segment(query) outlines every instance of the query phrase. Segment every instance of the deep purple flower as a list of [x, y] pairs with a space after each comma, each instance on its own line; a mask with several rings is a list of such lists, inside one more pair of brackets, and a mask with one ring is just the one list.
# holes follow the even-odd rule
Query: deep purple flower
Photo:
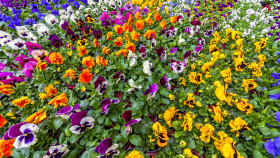
[[32, 13], [36, 12], [40, 12], [39, 11], [37, 4], [31, 4], [30, 7], [30, 11], [31, 9]]
[[209, 37], [212, 36], [213, 32], [213, 30], [206, 30], [205, 32], [204, 30], [204, 35], [205, 37]]
[[23, 79], [20, 77], [12, 76], [8, 79], [4, 79], [0, 81], [1, 82], [5, 84], [11, 84], [21, 82], [23, 82]]
[[276, 99], [276, 100], [280, 99], [280, 93], [276, 94], [273, 94], [269, 95], [269, 98], [272, 99]]
[[169, 82], [171, 79], [172, 78], [166, 78], [165, 73], [162, 78], [161, 77], [160, 82], [161, 86], [166, 86], [166, 87], [169, 91], [171, 88], [171, 86]]
[[100, 39], [102, 36], [102, 31], [100, 30], [93, 30], [92, 33], [93, 33], [95, 38], [98, 39]]
[[112, 100], [107, 97], [108, 98], [104, 98], [106, 99], [102, 100], [100, 104], [101, 104], [102, 108], [102, 113], [106, 115], [108, 114], [110, 108], [110, 104], [113, 103], [113, 104], [117, 104], [122, 100]]
[[62, 108], [56, 113], [56, 117], [57, 117], [61, 116], [62, 118], [67, 119], [74, 113], [82, 111], [80, 110], [80, 106], [81, 105], [77, 104], [76, 105], [72, 107], [70, 106], [66, 106]]
[[170, 54], [173, 54], [177, 52], [177, 47], [172, 47], [169, 51]]
[[125, 80], [125, 78], [124, 74], [119, 71], [120, 72], [116, 72], [113, 76], [113, 79], [119, 79], [116, 81], [117, 83], [121, 80]]
[[51, 41], [51, 45], [55, 47], [56, 48], [61, 48], [59, 47], [63, 46], [63, 44], [61, 40], [60, 41], [59, 37], [54, 34], [55, 35], [50, 35], [49, 40]]
[[98, 90], [99, 95], [101, 95], [106, 91], [108, 83], [108, 81], [105, 81], [105, 78], [101, 76], [98, 76], [97, 80], [94, 82], [94, 86], [96, 90], [97, 92]]
[[11, 126], [8, 131], [4, 134], [3, 139], [6, 140], [14, 139], [15, 137], [15, 141], [13, 145], [13, 146], [18, 149], [22, 148], [26, 148], [30, 146], [35, 144], [37, 141], [36, 135], [33, 133], [37, 133], [39, 129], [38, 126], [31, 123], [30, 123], [25, 122], [21, 123]]
[[108, 158], [107, 155], [111, 156], [109, 157], [114, 157], [114, 155], [118, 155], [120, 152], [119, 150], [115, 150], [118, 148], [118, 144], [116, 144], [112, 145], [112, 138], [105, 138], [105, 139], [101, 141], [99, 145], [94, 149], [94, 152], [101, 154], [103, 156], [99, 156], [99, 158]]
[[12, 21], [6, 26], [11, 28], [14, 29], [15, 29], [16, 26], [21, 26], [20, 22], [18, 21]]
[[126, 123], [124, 126], [126, 127], [126, 128], [125, 132], [128, 133], [132, 132], [132, 128], [131, 126], [136, 123], [140, 122], [142, 119], [140, 118], [135, 119], [131, 119], [132, 111], [130, 110], [126, 111], [122, 114], [122, 117]]
[[110, 22], [106, 20], [102, 21], [101, 25], [105, 27], [108, 27], [110, 24]]
[[190, 23], [194, 26], [201, 25], [201, 24], [200, 20], [194, 20]]
[[165, 49], [162, 47], [158, 48], [160, 49], [155, 49], [155, 50], [157, 54], [160, 58], [160, 60], [164, 59], [164, 61], [167, 57], [166, 53], [167, 49]]
[[71, 126], [69, 130], [73, 133], [75, 134], [79, 134], [83, 133], [88, 129], [89, 129], [93, 128], [95, 120], [91, 117], [85, 116], [87, 115], [87, 111], [81, 111], [76, 113], [75, 113], [70, 116], [70, 118], [72, 121]]
[[144, 95], [145, 95], [149, 94], [147, 98], [147, 100], [151, 99], [151, 98], [155, 97], [156, 93], [158, 90], [158, 86], [155, 82], [152, 86], [151, 84], [148, 89], [147, 88], [143, 94]]
[[144, 14], [147, 15], [149, 11], [147, 7], [148, 6], [145, 6], [142, 11], [143, 11]]

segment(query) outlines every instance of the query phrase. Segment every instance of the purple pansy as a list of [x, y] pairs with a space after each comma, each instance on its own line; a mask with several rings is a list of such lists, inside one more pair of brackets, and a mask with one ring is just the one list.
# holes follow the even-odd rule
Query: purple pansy
[[280, 99], [280, 93], [276, 94], [273, 94], [269, 95], [269, 98], [272, 99], [276, 99], [276, 100]]
[[273, 142], [270, 138], [266, 143], [265, 141], [264, 146], [266, 150], [269, 154], [271, 154], [275, 157], [276, 155], [280, 156], [280, 148], [279, 150], [280, 146], [280, 137], [276, 137], [278, 138], [273, 138]]
[[63, 44], [62, 42], [57, 35], [53, 34], [55, 35], [50, 35], [49, 40], [51, 41], [51, 45], [55, 47], [55, 48], [59, 48], [64, 45]]
[[213, 32], [212, 28], [211, 30], [208, 30], [204, 31], [204, 35], [205, 37], [209, 37], [212, 36]]
[[0, 62], [0, 70], [3, 70], [6, 66], [6, 65]]
[[0, 78], [7, 78], [8, 76], [12, 77], [13, 75], [13, 73], [11, 72], [0, 72]]
[[24, 81], [23, 80], [21, 77], [11, 76], [8, 80], [7, 78], [0, 81], [1, 82], [5, 84], [10, 84], [20, 82]]
[[133, 8], [133, 4], [131, 3], [127, 4], [125, 4], [124, 7], [126, 11], [131, 11]]
[[94, 118], [87, 116], [85, 115], [87, 115], [87, 111], [79, 111], [81, 112], [73, 113], [70, 117], [70, 118], [72, 121], [71, 126], [69, 130], [73, 133], [75, 134], [79, 134], [83, 133], [88, 129], [89, 129], [93, 128], [95, 120]]
[[60, 158], [69, 152], [69, 150], [67, 146], [67, 144], [58, 145], [58, 144], [56, 145], [51, 145], [51, 146], [47, 152], [43, 157], [44, 158]]
[[121, 80], [125, 80], [125, 78], [124, 74], [119, 71], [120, 72], [116, 72], [113, 76], [113, 79], [119, 79], [116, 81], [117, 83]]
[[126, 127], [125, 132], [128, 133], [132, 132], [132, 128], [131, 126], [136, 123], [140, 122], [142, 119], [140, 118], [135, 119], [131, 119], [131, 117], [132, 111], [130, 110], [126, 111], [122, 114], [122, 117], [126, 123], [124, 126]]
[[103, 95], [103, 94], [106, 90], [107, 89], [108, 81], [105, 81], [105, 78], [101, 76], [98, 76], [97, 80], [94, 82], [94, 86], [96, 90], [97, 92], [98, 90], [99, 95]]
[[28, 43], [24, 43], [29, 51], [30, 55], [32, 51], [36, 49], [42, 49], [42, 48], [39, 44], [27, 42]]
[[156, 95], [156, 93], [158, 90], [158, 86], [155, 82], [152, 86], [151, 84], [148, 89], [147, 88], [143, 94], [144, 95], [145, 95], [149, 94], [147, 98], [147, 100], [151, 99], [152, 98]]
[[161, 77], [160, 82], [161, 86], [166, 86], [166, 87], [169, 91], [171, 88], [171, 86], [169, 82], [171, 79], [172, 78], [166, 78], [165, 73], [162, 78]]
[[160, 49], [155, 49], [155, 50], [157, 54], [160, 58], [160, 60], [164, 59], [164, 61], [167, 57], [166, 53], [167, 49], [165, 49], [162, 47], [158, 48]]
[[170, 54], [175, 54], [177, 51], [177, 47], [172, 47], [169, 51]]
[[15, 137], [15, 141], [13, 145], [13, 146], [18, 149], [22, 148], [26, 148], [30, 146], [35, 144], [37, 141], [36, 135], [33, 133], [37, 133], [39, 129], [37, 125], [30, 123], [25, 122], [21, 123], [11, 126], [8, 131], [4, 134], [3, 139], [6, 140], [14, 139]]
[[170, 62], [171, 63], [170, 66], [171, 70], [175, 73], [179, 73], [183, 72], [187, 65], [187, 63], [185, 62], [178, 61], [171, 59]]
[[117, 104], [122, 100], [112, 100], [108, 98], [105, 98], [105, 99], [100, 102], [100, 103], [102, 107], [102, 113], [106, 115], [108, 114], [110, 108], [110, 104], [114, 103], [112, 104]]
[[101, 158], [110, 158], [114, 157], [114, 156], [119, 154], [120, 152], [119, 150], [115, 150], [118, 148], [118, 144], [116, 144], [112, 145], [112, 138], [105, 138], [105, 139], [101, 141], [99, 145], [94, 149], [94, 152], [101, 154], [101, 155], [96, 157]]
[[35, 66], [36, 68], [37, 62], [38, 61], [30, 61], [26, 63], [23, 68], [23, 73], [29, 78], [33, 78], [33, 75], [32, 75], [34, 71]]
[[61, 116], [62, 118], [67, 119], [74, 113], [82, 111], [80, 110], [80, 106], [81, 105], [77, 104], [76, 105], [72, 107], [70, 106], [66, 106], [62, 108], [56, 113], [56, 117], [57, 117]]
[[272, 86], [276, 86], [280, 85], [280, 73], [271, 73], [271, 75], [273, 78], [279, 80], [274, 84], [272, 84]]

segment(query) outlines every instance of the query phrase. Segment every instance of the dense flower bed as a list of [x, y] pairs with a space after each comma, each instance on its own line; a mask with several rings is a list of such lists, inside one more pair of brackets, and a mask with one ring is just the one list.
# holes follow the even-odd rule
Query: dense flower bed
[[237, 158], [256, 157], [254, 158], [280, 156], [280, 109], [280, 82], [279, 23], [280, 0], [272, 2], [225, 0], [196, 1], [174, 0], [170, 1], [156, 0], [133, 0], [129, 1], [117, 0], [96, 1], [92, 0], [65, 0], [15, 1], [1, 0], [0, 33], [0, 134], [0, 156], [20, 158], [29, 157], [67, 157], [71, 158], [82, 157], [124, 157], [128, 158], [153, 157], [190, 157], [194, 158], [215, 157]]

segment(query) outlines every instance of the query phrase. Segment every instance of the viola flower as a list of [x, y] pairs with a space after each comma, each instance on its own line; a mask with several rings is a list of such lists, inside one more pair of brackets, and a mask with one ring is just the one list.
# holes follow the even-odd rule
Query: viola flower
[[61, 40], [60, 40], [58, 36], [54, 35], [50, 35], [49, 40], [51, 41], [51, 45], [55, 47], [56, 48], [61, 48], [59, 47], [63, 46], [63, 44]]
[[14, 142], [13, 146], [18, 149], [23, 148], [27, 148], [32, 145], [34, 145], [37, 141], [36, 135], [33, 133], [37, 133], [39, 129], [38, 126], [31, 123], [28, 123], [24, 122], [22, 123], [21, 123], [11, 126], [8, 131], [4, 134], [3, 139], [6, 140], [10, 140], [15, 138], [15, 142]]
[[107, 66], [108, 64], [108, 60], [107, 60], [100, 56], [98, 56], [97, 55], [96, 60], [97, 65], [102, 66], [100, 65]]
[[142, 89], [142, 86], [141, 85], [137, 86], [135, 84], [133, 80], [131, 78], [128, 82], [131, 88], [128, 89], [128, 93], [130, 94], [135, 91], [138, 90]]
[[104, 98], [106, 99], [102, 100], [100, 104], [101, 104], [102, 108], [102, 113], [106, 115], [108, 114], [110, 108], [110, 104], [113, 103], [113, 104], [117, 104], [122, 100], [112, 100], [108, 98]]
[[160, 80], [161, 87], [162, 86], [167, 86], [165, 87], [169, 90], [171, 90], [171, 86], [169, 82], [172, 78], [166, 78], [165, 73], [164, 75]]
[[47, 93], [47, 97], [50, 98], [51, 96], [55, 96], [57, 93], [57, 88], [53, 86], [55, 85], [47, 85], [49, 86], [45, 87], [45, 92]]
[[29, 51], [31, 55], [31, 52], [34, 50], [41, 50], [42, 49], [41, 45], [35, 43], [27, 42], [25, 43], [24, 43]]
[[142, 30], [144, 27], [144, 20], [137, 20], [135, 26], [136, 24], [136, 29], [138, 30]]
[[220, 123], [224, 120], [221, 114], [221, 109], [219, 105], [215, 106], [212, 106], [215, 116], [214, 114], [214, 120], [218, 123]]
[[129, 41], [128, 42], [125, 46], [125, 47], [128, 51], [132, 51], [133, 54], [135, 51], [135, 44]]
[[5, 119], [4, 119], [2, 115], [0, 113], [0, 129], [2, 127], [7, 123], [9, 122]]
[[13, 147], [13, 145], [15, 141], [15, 139], [6, 140], [2, 139], [0, 139], [0, 156], [2, 157], [6, 157], [4, 156], [8, 157], [12, 155], [12, 151], [11, 150]]
[[124, 74], [119, 71], [120, 72], [116, 72], [113, 76], [113, 79], [119, 79], [115, 82], [117, 83], [121, 80], [125, 80], [125, 78]]
[[95, 119], [91, 117], [87, 116], [85, 115], [87, 115], [87, 111], [79, 111], [81, 112], [73, 113], [70, 117], [70, 118], [72, 121], [71, 126], [69, 130], [73, 133], [76, 134], [80, 134], [84, 133], [87, 129], [92, 129], [94, 125]]
[[69, 76], [70, 80], [74, 80], [77, 76], [76, 75], [76, 71], [70, 68], [71, 69], [66, 70], [66, 73], [65, 71], [64, 77], [65, 77]]
[[56, 64], [59, 65], [63, 64], [63, 59], [64, 59], [62, 55], [59, 53], [54, 52], [50, 54], [48, 58], [52, 64]]
[[167, 145], [167, 140], [168, 142], [169, 138], [167, 135], [167, 131], [165, 127], [163, 126], [158, 122], [157, 122], [155, 123], [154, 123], [152, 127], [153, 131], [153, 132], [157, 138], [158, 139], [157, 142], [158, 146], [163, 147]]
[[115, 149], [119, 148], [118, 147], [118, 144], [116, 144], [112, 145], [112, 138], [105, 138], [105, 139], [101, 141], [99, 145], [94, 149], [94, 152], [101, 154], [101, 155], [97, 157], [102, 158], [112, 158], [116, 155], [119, 155], [120, 153], [120, 151]]
[[177, 51], [177, 47], [172, 47], [169, 51], [170, 54], [175, 54]]
[[98, 76], [97, 80], [94, 82], [94, 87], [96, 90], [97, 92], [98, 90], [99, 95], [103, 95], [103, 94], [107, 89], [108, 81], [105, 81], [105, 78], [101, 76]]
[[151, 98], [155, 97], [156, 93], [158, 90], [158, 86], [155, 82], [152, 86], [151, 84], [148, 89], [147, 88], [143, 94], [144, 95], [145, 95], [149, 94], [147, 98], [147, 100], [151, 99]]
[[243, 79], [243, 82], [241, 86], [244, 87], [245, 92], [248, 93], [248, 90], [252, 90], [256, 88], [257, 86], [257, 85], [254, 81], [254, 79]]
[[125, 158], [144, 158], [144, 156], [142, 156], [142, 154], [138, 151], [134, 150], [130, 152]]
[[123, 33], [123, 28], [119, 25], [115, 25], [114, 28], [115, 32], [119, 35]]
[[93, 75], [89, 69], [83, 69], [83, 70], [80, 76], [79, 77], [79, 81], [83, 83], [91, 83], [89, 82], [93, 79], [92, 78]]
[[91, 15], [87, 15], [85, 18], [85, 20], [89, 23], [94, 23], [95, 21], [95, 20]]
[[187, 65], [187, 63], [178, 61], [171, 59], [170, 62], [170, 66], [171, 70], [175, 73], [179, 73], [183, 72]]
[[5, 84], [5, 86], [3, 82], [0, 82], [0, 93], [4, 93], [2, 94], [7, 95], [14, 93], [16, 92], [12, 89], [13, 87], [13, 86], [9, 84]]
[[100, 30], [93, 30], [94, 37], [97, 39], [100, 39], [102, 36], [102, 31]]
[[184, 105], [186, 105], [190, 107], [190, 108], [194, 108], [195, 103], [196, 104], [194, 95], [191, 93], [187, 93], [188, 98], [185, 102], [184, 100]]
[[76, 106], [70, 107], [72, 106], [67, 106], [63, 107], [56, 113], [56, 117], [62, 116], [61, 117], [65, 119], [71, 118], [69, 117], [74, 113], [82, 111], [80, 109], [80, 105], [78, 104], [74, 105]]
[[91, 26], [87, 26], [83, 28], [81, 28], [81, 29], [83, 33], [83, 34], [87, 36], [91, 34], [92, 32]]
[[215, 93], [217, 98], [221, 101], [225, 101], [227, 99], [226, 95], [227, 83], [225, 86], [221, 85], [222, 84], [218, 81], [215, 81], [214, 84], [216, 86]]
[[200, 134], [200, 139], [204, 142], [209, 143], [211, 138], [212, 135], [213, 137], [213, 133], [215, 129], [214, 128], [211, 124], [208, 124], [204, 125], [204, 126], [200, 128], [201, 136]]
[[155, 50], [157, 54], [160, 58], [160, 60], [164, 59], [165, 61], [167, 57], [166, 53], [167, 49], [165, 49], [162, 47], [158, 48], [160, 49], [155, 49]]
[[18, 106], [20, 108], [24, 108], [26, 105], [31, 103], [30, 99], [27, 98], [29, 97], [24, 96], [23, 97], [15, 99], [12, 101], [12, 104]]
[[152, 62], [151, 64], [148, 60], [144, 62], [143, 65], [143, 72], [148, 75], [151, 76], [152, 76], [151, 67], [152, 69]]
[[126, 56], [126, 55], [128, 52], [128, 50], [124, 49], [122, 49], [120, 50], [115, 53], [118, 58], [121, 53], [125, 58]]
[[56, 144], [58, 145], [51, 145], [51, 146], [47, 152], [43, 157], [44, 158], [60, 158], [67, 154], [69, 151], [68, 146], [67, 148], [67, 144], [60, 145]]
[[[219, 73], [221, 73], [222, 77], [225, 77], [224, 81], [227, 83], [231, 83], [232, 82], [231, 75], [231, 68], [229, 67], [225, 70], [223, 70]], [[213, 66], [212, 63], [211, 66]]]
[[249, 104], [248, 101], [250, 100], [246, 99], [240, 99], [240, 101], [236, 103], [237, 108], [242, 111], [246, 113], [246, 114], [250, 114], [252, 109], [253, 109], [253, 105]]
[[272, 78], [277, 79], [278, 80], [276, 84], [272, 84], [272, 86], [276, 86], [280, 85], [280, 73], [271, 73]]
[[115, 41], [114, 40], [114, 45], [117, 45], [115, 46], [120, 47], [123, 43], [122, 42], [123, 38], [121, 37], [117, 37]]
[[85, 56], [82, 60], [82, 64], [86, 66], [88, 68], [93, 68], [91, 67], [95, 66], [95, 64], [94, 59], [90, 56], [86, 57]]
[[147, 56], [146, 48], [143, 46], [139, 49], [139, 56], [143, 59], [145, 59]]
[[130, 50], [129, 49], [129, 53], [127, 57], [127, 58], [131, 60], [130, 61], [129, 66], [133, 66], [137, 64], [137, 60], [135, 59], [137, 59], [137, 55]]
[[163, 115], [164, 118], [166, 122], [169, 127], [172, 127], [172, 123], [171, 125], [172, 121], [174, 121], [177, 117], [177, 119], [181, 119], [181, 114], [177, 112], [180, 110], [175, 110], [175, 107], [171, 107], [168, 109], [166, 109]]
[[84, 46], [78, 46], [78, 51], [79, 51], [78, 55], [80, 56], [84, 56], [84, 55], [88, 54], [88, 52], [85, 48]]
[[29, 118], [26, 118], [25, 122], [28, 122], [34, 124], [38, 123], [39, 124], [44, 120], [47, 118], [46, 113], [47, 112], [43, 109], [41, 110], [37, 112], [36, 112], [28, 117]]
[[194, 114], [190, 113], [186, 113], [184, 117], [184, 120], [182, 124], [181, 123], [181, 127], [184, 127], [184, 131], [188, 130], [190, 132], [192, 129], [193, 120], [195, 116]]
[[236, 133], [236, 137], [239, 137], [240, 136], [240, 132], [247, 130], [250, 130], [250, 128], [249, 128], [247, 123], [243, 120], [242, 121], [241, 117], [237, 117], [237, 118], [234, 119], [236, 120], [231, 120], [229, 123], [229, 124], [232, 129], [229, 131]]
[[132, 111], [130, 110], [125, 111], [122, 115], [122, 117], [126, 123], [124, 126], [126, 127], [125, 133], [126, 131], [127, 135], [128, 133], [132, 132], [132, 128], [131, 126], [136, 123], [140, 122], [142, 119], [140, 118], [135, 119], [131, 119]]
[[112, 50], [107, 47], [105, 47], [102, 49], [102, 53], [108, 55], [111, 51]]
[[95, 48], [100, 46], [98, 42], [97, 43], [97, 39], [95, 39], [93, 40], [94, 48]]
[[280, 152], [279, 145], [280, 137], [275, 137], [277, 138], [273, 138], [273, 142], [272, 139], [268, 139], [268, 141], [264, 143], [264, 146], [266, 150], [269, 154], [272, 154], [275, 158], [276, 154], [278, 156], [280, 156]]
[[191, 72], [189, 76], [189, 80], [191, 83], [200, 84], [201, 84], [203, 80], [202, 79], [202, 74], [201, 73]]
[[67, 98], [65, 93], [63, 93], [59, 95], [54, 98], [50, 101], [47, 103], [50, 105], [54, 105], [54, 108], [58, 108], [58, 106], [67, 106], [68, 100], [68, 98]]

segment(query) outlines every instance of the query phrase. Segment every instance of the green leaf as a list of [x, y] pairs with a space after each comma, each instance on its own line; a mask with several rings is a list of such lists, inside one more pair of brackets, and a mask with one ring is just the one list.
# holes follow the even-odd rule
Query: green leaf
[[256, 149], [260, 150], [261, 149], [264, 147], [264, 142], [262, 141], [258, 142], [256, 145]]
[[140, 136], [136, 135], [132, 135], [129, 140], [130, 140], [130, 141], [133, 145], [140, 146], [142, 145], [142, 141]]
[[85, 151], [81, 157], [82, 158], [90, 158], [93, 157], [91, 158], [96, 157], [100, 154], [93, 152]]
[[79, 153], [82, 152], [80, 150], [77, 149], [73, 150], [69, 155], [68, 154], [69, 158], [77, 158]]
[[263, 158], [263, 156], [261, 152], [259, 150], [255, 149], [253, 153], [253, 157], [256, 158]]
[[42, 157], [45, 155], [46, 151], [37, 151], [33, 154], [33, 158], [37, 158]]
[[196, 146], [194, 140], [192, 138], [188, 138], [187, 147], [187, 148], [194, 149], [195, 149]]
[[58, 118], [54, 120], [54, 125], [55, 129], [56, 129], [60, 128], [63, 123], [63, 119], [59, 118]]
[[263, 125], [259, 125], [259, 129], [263, 134], [267, 136], [271, 134], [271, 130], [267, 127], [266, 127]]
[[170, 104], [170, 100], [165, 98], [161, 98], [161, 103], [169, 105], [167, 104]]
[[168, 97], [169, 93], [167, 89], [161, 89], [159, 92], [160, 94], [166, 97]]
[[16, 158], [25, 158], [25, 157], [19, 149], [14, 149], [12, 153], [12, 156]]

